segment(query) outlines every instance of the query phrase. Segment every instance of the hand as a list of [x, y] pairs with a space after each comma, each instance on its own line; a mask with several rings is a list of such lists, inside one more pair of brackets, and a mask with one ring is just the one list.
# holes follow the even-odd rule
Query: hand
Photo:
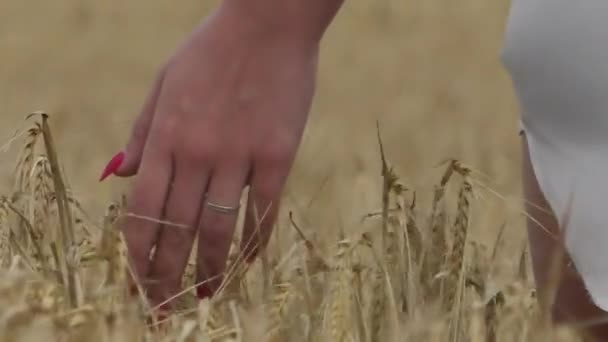
[[[280, 35], [260, 34], [243, 26], [240, 21], [221, 11], [216, 11], [197, 28], [160, 71], [154, 86], [134, 127], [125, 152], [114, 159], [114, 164], [120, 164], [114, 174], [124, 177], [135, 175], [134, 184], [128, 199], [128, 215], [123, 222], [123, 230], [134, 274], [147, 292], [153, 305], [157, 305], [180, 291], [182, 278], [197, 232], [198, 236], [196, 283], [213, 279], [196, 289], [199, 297], [209, 296], [220, 284], [235, 227], [237, 212], [220, 212], [207, 205], [207, 201], [224, 206], [238, 206], [244, 188], [250, 185], [241, 249], [245, 255], [253, 255], [268, 242], [282, 191], [300, 141], [314, 93], [318, 51], [318, 41], [290, 40]], [[262, 220], [257, 234], [254, 207]], [[152, 247], [156, 246], [154, 257], [149, 258]], [[174, 223], [163, 225], [159, 220]]]

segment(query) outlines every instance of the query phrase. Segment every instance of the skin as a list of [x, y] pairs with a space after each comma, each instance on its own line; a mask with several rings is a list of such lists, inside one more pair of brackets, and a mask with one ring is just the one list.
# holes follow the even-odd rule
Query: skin
[[[196, 281], [203, 284], [196, 289], [200, 298], [210, 296], [220, 285], [237, 218], [237, 212], [220, 213], [205, 206], [205, 195], [210, 202], [226, 206], [238, 206], [245, 187], [249, 187], [243, 236], [242, 253], [251, 259], [268, 242], [276, 215], [280, 197], [302, 136], [314, 94], [319, 44], [324, 32], [343, 2], [328, 0], [263, 0], [253, 3], [248, 0], [226, 0], [197, 27], [162, 68], [136, 122], [122, 162], [115, 174], [122, 177], [134, 176], [134, 183], [128, 198], [128, 212], [134, 214], [125, 218], [122, 226], [135, 279], [143, 286], [153, 305], [159, 304], [181, 291], [181, 279], [194, 243], [198, 243], [197, 254]], [[149, 257], [153, 246], [157, 246], [153, 258]], [[262, 222], [256, 232], [256, 218]], [[158, 220], [166, 221], [172, 224], [160, 224]], [[171, 309], [170, 303], [162, 309]]]
[[[228, 251], [235, 229], [236, 213], [220, 213], [205, 207], [205, 193], [212, 202], [229, 206], [238, 205], [244, 187], [249, 188], [241, 250], [251, 260], [268, 241], [277, 212], [280, 196], [300, 142], [314, 95], [319, 45], [324, 33], [342, 5], [344, 0], [225, 0], [190, 35], [161, 69], [136, 122], [116, 175], [134, 178], [127, 209], [139, 217], [127, 216], [122, 226], [136, 279], [145, 289], [153, 305], [163, 302], [181, 290], [180, 281], [193, 245], [198, 243], [197, 270], [198, 295], [202, 298], [211, 295], [221, 282]], [[596, 318], [604, 313], [590, 301], [579, 274], [571, 267], [566, 267], [557, 292], [553, 313], [556, 322], [579, 321]], [[540, 190], [530, 163], [525, 136], [522, 136], [523, 156], [523, 185], [529, 214], [554, 235], [559, 233], [556, 220]], [[548, 272], [557, 241], [528, 218], [529, 240], [539, 298], [544, 298], [548, 285]], [[608, 337], [608, 326], [593, 326], [590, 331], [597, 337]], [[257, 233], [254, 206], [262, 220]], [[159, 219], [176, 224], [163, 224], [140, 217]], [[157, 249], [153, 257], [148, 257], [155, 244]]]
[[[527, 224], [532, 263], [537, 289], [537, 296], [542, 302], [551, 286], [551, 271], [558, 247], [564, 249], [560, 239], [560, 231], [557, 219], [544, 196], [540, 188], [531, 163], [526, 137], [522, 134], [522, 175], [524, 194], [526, 203], [525, 209], [528, 214]], [[568, 253], [564, 252], [560, 270], [561, 274], [551, 312], [556, 323], [568, 323], [587, 322], [602, 320], [608, 322], [608, 318], [605, 312], [596, 306], [589, 297], [581, 277], [574, 267]], [[584, 332], [601, 341], [608, 339], [608, 324], [590, 324]]]

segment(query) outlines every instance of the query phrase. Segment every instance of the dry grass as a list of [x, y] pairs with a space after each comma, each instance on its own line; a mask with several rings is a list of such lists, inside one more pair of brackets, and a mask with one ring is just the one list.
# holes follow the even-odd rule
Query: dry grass
[[[544, 325], [524, 262], [508, 272], [497, 272], [491, 268], [506, 267], [487, 252], [499, 248], [500, 238], [492, 247], [473, 241], [468, 234], [472, 208], [476, 203], [476, 193], [483, 185], [471, 168], [456, 160], [447, 161], [430, 207], [430, 216], [423, 216], [416, 190], [403, 184], [380, 147], [383, 191], [382, 212], [368, 214], [363, 219], [373, 221], [366, 229], [337, 233], [322, 252], [320, 244], [290, 216], [289, 222], [279, 222], [276, 232], [283, 236], [282, 248], [270, 248], [262, 259], [250, 265], [242, 264], [243, 258], [233, 253], [227, 268], [227, 276], [218, 294], [209, 300], [198, 302], [192, 295], [193, 278], [190, 272], [184, 278], [184, 286], [189, 289], [175, 299], [179, 304], [177, 312], [159, 321], [143, 296], [130, 296], [127, 291], [124, 243], [116, 223], [123, 212], [124, 202], [109, 205], [101, 226], [85, 222], [77, 200], [66, 185], [46, 114], [36, 113], [28, 118], [34, 122], [24, 139], [14, 175], [16, 187], [12, 193], [0, 199], [0, 234], [3, 247], [3, 275], [0, 281], [0, 341], [30, 341], [44, 338], [65, 341], [136, 341], [392, 341], [413, 340], [436, 341], [535, 341], [553, 336], [551, 340], [576, 341], [576, 335], [565, 327], [554, 328]], [[502, 286], [494, 277], [497, 273], [512, 274]], [[458, 189], [454, 195], [448, 191], [452, 186]]]
[[[177, 3], [157, 0], [123, 2], [9, 0], [0, 2], [0, 85], [0, 228], [0, 340], [109, 340], [166, 339], [183, 341], [227, 338], [247, 340], [334, 340], [336, 336], [366, 341], [401, 339], [432, 341], [479, 340], [533, 340], [539, 326], [526, 255], [521, 199], [517, 109], [509, 81], [498, 60], [509, 1], [464, 0], [456, 2], [429, 0], [414, 2], [349, 0], [325, 38], [314, 108], [286, 191], [275, 237], [263, 262], [230, 268], [233, 280], [216, 299], [198, 304], [189, 292], [179, 298], [182, 313], [161, 325], [145, 320], [149, 307], [142, 301], [128, 299], [124, 291], [124, 246], [113, 222], [124, 213], [121, 195], [127, 191], [126, 180], [113, 179], [101, 185], [95, 182], [107, 158], [121, 148], [157, 68], [177, 44], [217, 1], [181, 0]], [[38, 114], [23, 123], [23, 114], [39, 109], [50, 111], [53, 139], [45, 142], [43, 122]], [[381, 122], [385, 160], [381, 163], [376, 122]], [[20, 134], [6, 145], [16, 127]], [[59, 157], [47, 153], [48, 143]], [[192, 278], [191, 267], [185, 280], [188, 285]]]

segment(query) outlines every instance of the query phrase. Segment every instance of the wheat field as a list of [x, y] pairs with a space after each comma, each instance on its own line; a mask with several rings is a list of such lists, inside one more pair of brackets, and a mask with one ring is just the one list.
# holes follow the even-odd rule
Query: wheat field
[[[578, 341], [571, 329], [546, 326], [536, 303], [526, 246], [520, 182], [520, 144], [517, 133], [518, 110], [509, 79], [498, 60], [510, 1], [463, 0], [458, 2], [347, 1], [323, 41], [317, 93], [305, 135], [284, 194], [282, 212], [266, 255], [247, 267], [236, 254], [231, 256], [228, 281], [216, 297], [199, 303], [189, 290], [179, 297], [180, 311], [159, 322], [142, 296], [130, 298], [124, 290], [124, 247], [116, 226], [129, 185], [128, 178], [96, 182], [104, 163], [124, 144], [159, 64], [216, 2], [184, 0], [172, 3], [155, 0], [126, 2], [6, 0], [0, 3], [0, 161], [0, 341], [135, 341], [538, 341], [553, 333], [553, 340]], [[184, 287], [192, 286], [192, 274], [186, 273]]]

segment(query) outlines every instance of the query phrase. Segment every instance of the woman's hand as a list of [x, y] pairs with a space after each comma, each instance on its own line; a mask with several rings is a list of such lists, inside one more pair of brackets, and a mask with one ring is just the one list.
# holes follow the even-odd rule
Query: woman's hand
[[[243, 188], [250, 185], [241, 249], [249, 260], [268, 242], [276, 215], [279, 199], [300, 141], [314, 94], [319, 42], [314, 35], [293, 36], [273, 29], [264, 29], [264, 25], [255, 25], [251, 16], [245, 17], [231, 6], [221, 6], [204, 21], [179, 48], [159, 73], [154, 86], [135, 125], [125, 153], [113, 159], [118, 168], [114, 173], [123, 177], [135, 175], [134, 184], [128, 199], [128, 214], [122, 225], [132, 267], [138, 280], [147, 291], [153, 305], [159, 304], [180, 291], [182, 277], [197, 233], [197, 283], [206, 282], [196, 290], [200, 298], [209, 296], [220, 284], [236, 224], [237, 210], [215, 210], [209, 203], [231, 207], [238, 206]], [[259, 218], [259, 235], [254, 231]], [[156, 252], [150, 257], [153, 246]]]

